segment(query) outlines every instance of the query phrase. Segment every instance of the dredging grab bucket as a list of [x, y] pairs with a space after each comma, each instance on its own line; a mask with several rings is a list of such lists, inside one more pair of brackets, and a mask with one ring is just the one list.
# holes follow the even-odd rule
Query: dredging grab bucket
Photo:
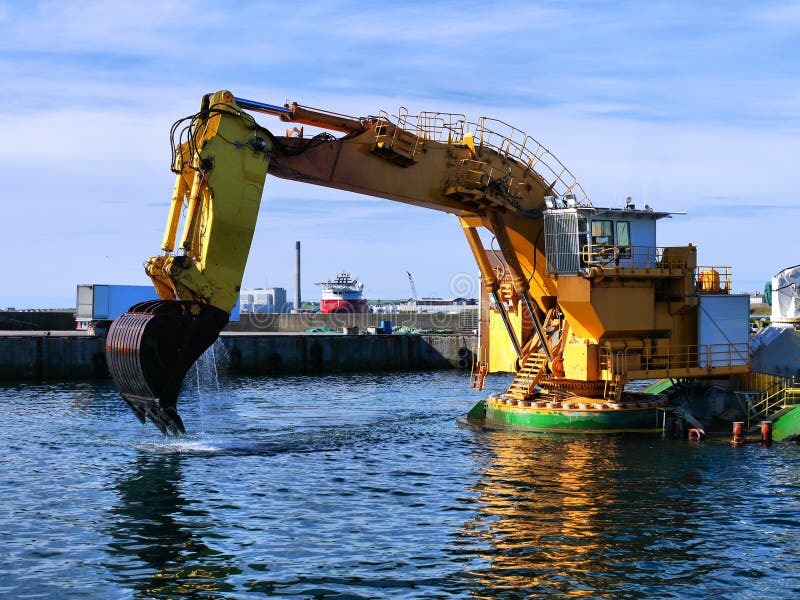
[[149, 418], [162, 433], [177, 435], [186, 432], [177, 410], [177, 402], [184, 377], [192, 365], [215, 340], [228, 321], [228, 314], [219, 308], [196, 302], [155, 300], [136, 304], [112, 323], [107, 336], [105, 352], [109, 370], [120, 393], [142, 424]]

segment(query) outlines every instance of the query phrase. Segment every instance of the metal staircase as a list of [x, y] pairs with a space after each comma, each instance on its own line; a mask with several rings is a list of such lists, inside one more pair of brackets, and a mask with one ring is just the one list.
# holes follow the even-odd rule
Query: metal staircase
[[376, 142], [372, 150], [376, 154], [400, 166], [407, 167], [416, 162], [416, 157], [422, 150], [424, 146], [424, 138], [411, 131], [408, 126], [408, 111], [401, 107], [400, 111], [395, 124], [390, 121], [387, 115], [382, 117], [376, 129]]
[[506, 393], [506, 395], [517, 400], [523, 400], [530, 396], [544, 373], [548, 361], [546, 355], [540, 352], [533, 352], [527, 356], [520, 370], [517, 374]]
[[752, 394], [744, 392], [736, 392], [747, 412], [747, 430], [754, 430], [759, 427], [760, 422], [764, 420], [776, 420], [800, 404], [800, 380], [796, 378], [789, 378], [768, 389], [754, 399]]
[[524, 196], [526, 183], [512, 178], [510, 168], [499, 169], [484, 161], [472, 159], [461, 159], [456, 164], [449, 177], [443, 193], [448, 196], [474, 201], [486, 206], [519, 208], [521, 200]]

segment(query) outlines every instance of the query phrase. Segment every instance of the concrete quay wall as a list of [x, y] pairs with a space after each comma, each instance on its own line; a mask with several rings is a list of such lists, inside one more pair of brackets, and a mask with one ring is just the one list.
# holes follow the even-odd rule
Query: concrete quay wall
[[55, 311], [44, 310], [40, 311], [0, 311], [0, 331], [9, 330], [51, 330], [68, 331], [75, 330], [76, 326], [74, 311]]
[[239, 374], [314, 374], [337, 372], [450, 369], [455, 368], [469, 369], [471, 365], [471, 349], [477, 341], [476, 336], [456, 334], [434, 335], [335, 335], [319, 334], [300, 335], [282, 334], [275, 335], [231, 334], [222, 333], [221, 340], [229, 372]]
[[0, 380], [40, 380], [106, 378], [108, 374], [104, 352], [105, 338], [67, 332], [4, 332], [0, 337]]
[[[343, 328], [355, 326], [364, 331], [369, 327], [378, 327], [383, 320], [391, 321], [393, 327], [404, 326], [417, 329], [450, 330], [454, 332], [474, 329], [476, 324], [474, 315], [401, 313], [384, 315], [367, 313], [359, 314], [329, 314], [311, 313], [289, 314], [241, 313], [239, 321], [229, 323], [226, 327], [226, 331], [277, 332], [304, 332], [312, 328], [327, 328], [339, 331]], [[76, 327], [74, 312], [64, 311], [0, 311], [0, 331], [74, 331]]]
[[446, 329], [457, 333], [467, 326], [468, 318], [458, 314], [428, 314], [402, 313], [385, 315], [368, 313], [351, 314], [351, 313], [332, 314], [310, 313], [287, 314], [271, 313], [242, 313], [238, 322], [231, 322], [226, 326], [225, 331], [269, 332], [305, 332], [309, 329], [326, 327], [340, 332], [345, 327], [357, 327], [363, 332], [369, 327], [378, 327], [382, 321], [390, 321], [393, 328], [404, 326], [417, 329], [431, 329], [435, 330]]
[[[471, 364], [470, 350], [477, 341], [476, 336], [463, 334], [419, 335], [269, 334], [245, 332], [224, 332], [215, 347], [215, 354], [224, 372], [231, 374], [279, 375], [371, 371], [426, 370], [458, 368], [469, 368]], [[0, 381], [106, 378], [108, 374], [104, 353], [105, 337], [90, 336], [80, 332], [0, 332]]]

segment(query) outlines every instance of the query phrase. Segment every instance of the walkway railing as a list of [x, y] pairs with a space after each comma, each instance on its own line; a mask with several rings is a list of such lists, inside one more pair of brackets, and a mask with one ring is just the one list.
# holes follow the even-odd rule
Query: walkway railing
[[749, 362], [749, 348], [747, 343], [733, 343], [729, 344], [688, 345], [677, 349], [673, 352], [660, 354], [647, 352], [642, 349], [631, 349], [619, 351], [612, 351], [605, 348], [601, 348], [600, 363], [601, 369], [617, 375], [626, 376], [632, 371], [673, 371], [677, 372], [692, 369], [704, 369], [746, 366]]
[[673, 270], [682, 270], [686, 268], [686, 255], [678, 255], [671, 253], [669, 247], [641, 246], [627, 246], [596, 244], [588, 244], [583, 247], [581, 258], [583, 264], [589, 267], [608, 268], [631, 268], [642, 269], [655, 268]]
[[731, 268], [727, 266], [698, 266], [695, 270], [695, 288], [699, 294], [729, 294], [731, 290]]
[[410, 116], [405, 108], [401, 107], [396, 117], [383, 111], [379, 113], [377, 120], [392, 124], [399, 129], [417, 136], [421, 144], [428, 140], [448, 144], [464, 144], [470, 137], [476, 148], [489, 148], [504, 157], [515, 161], [536, 174], [545, 182], [551, 195], [561, 196], [572, 194], [578, 204], [589, 204], [588, 195], [568, 168], [545, 147], [533, 138], [503, 121], [482, 117], [475, 123], [469, 122], [463, 114], [424, 112], [415, 117]]
[[[761, 395], [757, 400], [749, 402], [747, 414], [747, 427], [757, 423], [775, 413], [789, 406], [800, 404], [800, 377], [796, 376], [784, 377], [769, 376], [764, 379], [767, 385], [761, 387]], [[750, 378], [758, 379], [761, 374], [753, 373]], [[764, 382], [751, 382], [755, 384]]]

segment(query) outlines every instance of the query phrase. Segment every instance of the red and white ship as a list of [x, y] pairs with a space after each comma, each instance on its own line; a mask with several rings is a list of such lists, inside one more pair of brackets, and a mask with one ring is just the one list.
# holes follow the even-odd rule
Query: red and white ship
[[331, 313], [364, 313], [368, 311], [367, 300], [362, 297], [363, 289], [363, 284], [352, 278], [348, 272], [341, 272], [333, 280], [325, 282], [316, 282], [315, 285], [321, 286], [322, 290], [320, 305], [320, 313], [324, 314]]

